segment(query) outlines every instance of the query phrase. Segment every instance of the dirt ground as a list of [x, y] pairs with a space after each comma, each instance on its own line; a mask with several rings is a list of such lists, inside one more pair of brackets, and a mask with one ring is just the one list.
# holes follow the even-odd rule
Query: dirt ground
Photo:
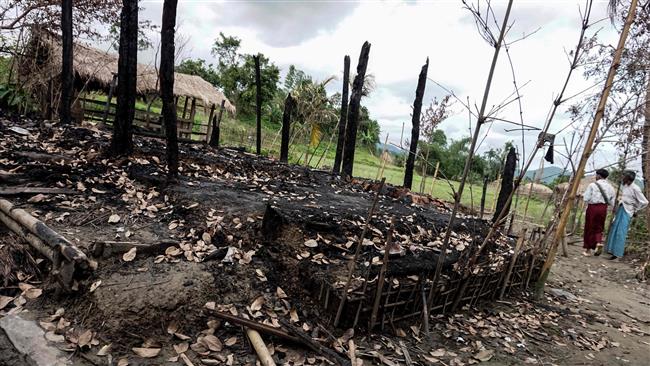
[[[11, 201], [35, 215], [90, 254], [95, 254], [99, 268], [81, 283], [77, 294], [64, 294], [48, 275], [48, 261], [24, 261], [39, 255], [25, 250], [2, 264], [0, 299], [8, 300], [0, 313], [22, 313], [52, 333], [53, 345], [69, 352], [76, 365], [166, 365], [255, 364], [256, 358], [241, 327], [215, 317], [215, 309], [276, 327], [284, 319], [347, 359], [351, 354], [366, 364], [515, 365], [523, 364], [556, 365], [644, 365], [648, 356], [649, 314], [648, 284], [636, 281], [634, 263], [612, 263], [599, 258], [583, 258], [576, 247], [554, 267], [549, 288], [561, 288], [578, 297], [567, 299], [549, 294], [544, 302], [533, 303], [526, 293], [513, 292], [507, 299], [462, 308], [457, 314], [432, 315], [428, 340], [418, 321], [393, 324], [382, 332], [331, 328], [331, 315], [322, 311], [310, 285], [318, 274], [337, 284], [344, 277], [346, 265], [378, 186], [366, 181], [345, 182], [329, 173], [284, 164], [233, 150], [215, 150], [199, 145], [181, 145], [181, 179], [171, 185], [165, 180], [164, 146], [159, 140], [136, 137], [136, 151], [130, 159], [109, 159], [105, 154], [110, 135], [105, 131], [83, 128], [62, 129], [34, 121], [0, 122], [0, 174], [0, 187], [56, 187], [72, 191], [64, 194], [10, 196]], [[396, 238], [405, 254], [393, 262], [392, 273], [406, 274], [430, 271], [434, 267], [449, 213], [449, 204], [429, 197], [411, 196], [389, 185], [379, 197], [378, 209], [371, 221], [369, 238], [364, 243], [360, 265], [376, 273], [390, 218], [396, 216]], [[454, 241], [445, 263], [445, 271], [456, 271], [484, 236], [489, 224], [465, 213], [454, 227]], [[278, 364], [328, 364], [329, 359], [294, 343], [263, 335]], [[491, 270], [501, 270], [515, 241], [500, 234], [481, 257]], [[1, 362], [10, 366], [27, 364], [0, 333]], [[15, 235], [1, 231], [0, 253], [21, 241]], [[354, 278], [355, 287], [363, 283], [358, 269]], [[155, 357], [143, 357], [142, 351], [155, 353]], [[28, 128], [27, 132], [8, 128], [17, 126]]]

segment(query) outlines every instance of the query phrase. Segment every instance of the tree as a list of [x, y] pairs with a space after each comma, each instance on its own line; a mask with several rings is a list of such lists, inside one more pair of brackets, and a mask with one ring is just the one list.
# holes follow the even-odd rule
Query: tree
[[[157, 25], [153, 24], [150, 20], [140, 20], [138, 27], [138, 51], [144, 51], [148, 49], [153, 48], [153, 44], [146, 31], [153, 31], [157, 30]], [[115, 50], [119, 51], [120, 24], [119, 22], [115, 22], [110, 26], [109, 30], [109, 34], [107, 40], [112, 43]]]
[[344, 149], [343, 153], [342, 172], [344, 176], [351, 177], [353, 172], [354, 158], [358, 123], [359, 119], [360, 102], [364, 91], [364, 83], [371, 44], [366, 41], [363, 45], [360, 54], [359, 61], [357, 67], [357, 73], [354, 79], [349, 105]]
[[410, 189], [412, 185], [414, 165], [417, 155], [417, 149], [420, 131], [420, 119], [422, 106], [422, 102], [425, 90], [429, 61], [427, 57], [426, 63], [422, 67], [418, 80], [413, 107], [412, 118], [412, 124], [410, 144], [409, 154], [407, 158], [403, 186]]
[[219, 76], [218, 72], [214, 69], [212, 64], [206, 64], [206, 61], [202, 59], [185, 59], [175, 68], [177, 72], [190, 75], [195, 75], [200, 77], [215, 86], [219, 86]]
[[164, 0], [163, 8], [161, 34], [160, 80], [160, 91], [162, 102], [162, 112], [167, 142], [166, 149], [168, 172], [169, 177], [173, 179], [177, 176], [178, 170], [178, 144], [176, 114], [176, 106], [173, 93], [174, 85], [174, 67], [175, 45], [175, 30], [177, 6], [177, 0]]
[[[61, 1], [57, 0], [5, 0], [0, 3], [0, 30], [8, 31], [35, 26], [56, 33], [57, 29], [61, 29], [62, 13]], [[72, 4], [74, 11], [74, 22], [76, 35], [82, 35], [92, 37], [100, 37], [98, 24], [114, 24], [119, 18], [119, 13], [122, 0], [75, 0]]]
[[138, 40], [136, 36], [138, 31], [138, 7], [137, 0], [124, 0], [121, 15], [120, 37], [118, 67], [117, 102], [113, 136], [111, 143], [111, 151], [114, 156], [131, 154], [133, 148], [132, 128], [135, 111], [137, 72], [137, 62]]
[[71, 108], [73, 93], [73, 39], [72, 0], [62, 0], [61, 7], [62, 52], [61, 92], [61, 98], [59, 110], [59, 117], [61, 122], [67, 124], [71, 123]]

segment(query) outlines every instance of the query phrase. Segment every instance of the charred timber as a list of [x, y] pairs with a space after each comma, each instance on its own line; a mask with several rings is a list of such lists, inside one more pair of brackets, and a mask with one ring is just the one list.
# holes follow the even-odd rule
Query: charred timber
[[347, 120], [348, 104], [349, 82], [350, 58], [347, 54], [344, 58], [344, 66], [343, 81], [341, 101], [340, 116], [338, 132], [338, 137], [335, 158], [333, 166], [333, 173], [338, 174], [340, 171], [345, 140]]
[[422, 67], [418, 80], [413, 108], [412, 119], [412, 125], [409, 154], [407, 158], [404, 180], [404, 187], [411, 189], [412, 185], [414, 168], [420, 129], [420, 118], [422, 106], [422, 102], [424, 95], [429, 62], [428, 57], [426, 62]]

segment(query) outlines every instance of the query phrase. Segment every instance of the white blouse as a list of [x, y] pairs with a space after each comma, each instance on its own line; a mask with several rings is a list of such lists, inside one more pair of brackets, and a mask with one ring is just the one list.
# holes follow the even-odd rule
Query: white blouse
[[[614, 189], [608, 181], [604, 179], [601, 179], [596, 182], [592, 182], [592, 183], [588, 185], [583, 195], [583, 200], [588, 204], [600, 204], [605, 203], [611, 206], [614, 203], [616, 194]], [[600, 185], [608, 199], [606, 201], [603, 196], [600, 190], [596, 184]]]
[[620, 201], [628, 214], [631, 216], [638, 211], [644, 209], [648, 204], [648, 200], [641, 191], [640, 187], [637, 184], [633, 183], [629, 185], [622, 184], [621, 189], [621, 194]]

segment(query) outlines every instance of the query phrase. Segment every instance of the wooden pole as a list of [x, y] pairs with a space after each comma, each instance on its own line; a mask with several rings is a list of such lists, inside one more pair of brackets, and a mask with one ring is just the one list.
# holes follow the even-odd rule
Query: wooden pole
[[395, 216], [391, 217], [391, 221], [386, 241], [384, 248], [384, 253], [382, 267], [381, 267], [377, 283], [377, 287], [375, 299], [373, 305], [370, 321], [369, 329], [372, 330], [375, 326], [384, 285], [385, 279], [385, 274], [388, 267], [389, 257], [390, 248], [392, 244], [393, 235], [395, 224]]
[[437, 160], [436, 165], [433, 178], [432, 179], [431, 186], [431, 190], [430, 195], [433, 197], [435, 184], [437, 177], [439, 171], [440, 161], [438, 161]]
[[379, 185], [372, 204], [369, 211], [362, 233], [359, 239], [353, 256], [348, 263], [348, 273], [341, 298], [333, 324], [336, 328], [340, 320], [347, 296], [351, 281], [356, 265], [356, 261], [363, 245], [363, 241], [367, 233], [370, 222], [374, 213], [382, 190], [385, 182], [385, 178], [382, 178]]
[[346, 55], [344, 58], [343, 82], [342, 89], [340, 115], [338, 129], [338, 136], [335, 157], [333, 167], [333, 173], [336, 174], [340, 173], [341, 164], [343, 155], [343, 151], [345, 144], [345, 139], [347, 124], [348, 100], [349, 86], [350, 56]]
[[527, 233], [527, 228], [524, 228], [521, 233], [516, 243], [513, 254], [510, 261], [505, 277], [500, 290], [498, 298], [502, 299], [504, 295], [510, 281], [510, 278], [520, 252]]
[[61, 7], [61, 12], [62, 48], [61, 91], [61, 96], [59, 110], [59, 116], [61, 123], [68, 124], [72, 122], [71, 108], [72, 102], [74, 83], [73, 58], [73, 0], [62, 0]]
[[247, 328], [246, 333], [253, 347], [256, 352], [261, 365], [264, 366], [275, 366], [276, 364], [273, 359], [260, 335], [257, 331], [253, 329]]
[[256, 96], [256, 154], [259, 155], [261, 154], [261, 128], [262, 130], [261, 121], [262, 96], [261, 93], [261, 81], [260, 58], [260, 54], [254, 56], [255, 68], [255, 74]]
[[384, 154], [386, 153], [387, 149], [387, 143], [389, 135], [387, 132], [385, 139], [384, 145], [382, 149], [382, 151], [380, 155], [380, 165], [378, 168], [377, 174], [375, 180], [378, 180], [383, 173], [386, 162], [384, 158]]
[[117, 84], [117, 74], [115, 73], [114, 72], [113, 76], [106, 102], [105, 107], [104, 113], [102, 119], [102, 125], [105, 125], [107, 120], [112, 100], [114, 91]]
[[606, 81], [586, 143], [579, 163], [574, 176], [567, 199], [567, 203], [561, 215], [551, 243], [548, 254], [540, 275], [536, 284], [535, 297], [539, 299], [543, 296], [545, 284], [547, 280], [557, 252], [557, 248], [565, 231], [568, 218], [571, 212], [580, 182], [588, 160], [591, 155], [594, 143], [612, 86], [625, 47], [625, 43], [636, 14], [637, 0], [631, 0], [625, 23], [621, 33], [617, 47], [614, 54], [613, 61], [610, 67]]
[[410, 145], [409, 151], [406, 162], [405, 172], [403, 186], [408, 189], [412, 189], [413, 175], [416, 157], [420, 131], [420, 120], [422, 105], [426, 84], [429, 62], [428, 58], [422, 67], [418, 79], [412, 113], [412, 125]]
[[210, 139], [210, 146], [217, 148], [219, 147], [220, 133], [220, 125], [222, 117], [225, 107], [225, 100], [226, 99], [222, 100], [217, 118], [212, 120], [212, 135]]
[[291, 116], [295, 102], [293, 98], [290, 93], [286, 97], [284, 106], [281, 135], [282, 134], [281, 140], [280, 155], [280, 161], [286, 163], [288, 162], [288, 157], [290, 137], [291, 123]]
[[489, 179], [487, 174], [486, 176], [485, 174], [483, 181], [482, 193], [481, 197], [480, 206], [480, 218], [482, 219], [484, 214], [486, 198], [486, 193]]

